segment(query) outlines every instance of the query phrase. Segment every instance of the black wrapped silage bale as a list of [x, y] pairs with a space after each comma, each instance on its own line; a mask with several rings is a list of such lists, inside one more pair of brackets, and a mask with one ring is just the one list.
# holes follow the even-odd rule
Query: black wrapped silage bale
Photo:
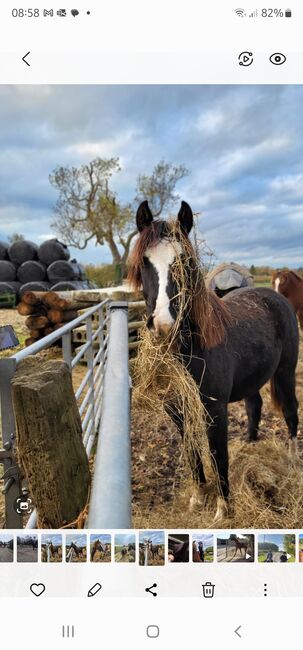
[[46, 267], [40, 262], [35, 260], [31, 260], [23, 263], [17, 270], [17, 276], [21, 283], [24, 284], [30, 282], [36, 282], [43, 281], [46, 277]]
[[70, 260], [70, 263], [73, 264], [75, 271], [78, 275], [78, 279], [81, 281], [85, 281], [87, 278], [86, 272], [84, 266], [79, 263], [76, 259], [74, 259]]
[[9, 247], [8, 243], [1, 241], [0, 242], [0, 260], [7, 260], [8, 258], [8, 247]]
[[15, 264], [19, 266], [24, 262], [31, 260], [37, 259], [38, 246], [34, 243], [30, 241], [26, 240], [21, 240], [15, 242], [9, 246], [8, 251], [8, 255], [10, 260]]
[[0, 293], [13, 293], [18, 294], [19, 291], [21, 286], [21, 283], [16, 281], [4, 282], [0, 281]]
[[45, 281], [40, 281], [42, 282], [29, 282], [22, 285], [20, 289], [19, 294], [20, 298], [22, 298], [23, 294], [28, 291], [38, 292], [42, 292], [49, 291], [50, 289], [50, 283]]
[[68, 261], [70, 257], [70, 253], [68, 247], [64, 244], [55, 238], [46, 241], [41, 244], [38, 251], [38, 257], [40, 261], [48, 266], [54, 262], [59, 260], [63, 260]]
[[0, 260], [0, 281], [3, 282], [9, 281], [8, 282], [16, 280], [16, 267], [11, 261], [7, 260]]
[[50, 282], [56, 284], [54, 283], [65, 281], [78, 281], [80, 278], [80, 271], [78, 263], [76, 263], [64, 260], [59, 260], [52, 263], [47, 269], [47, 275]]

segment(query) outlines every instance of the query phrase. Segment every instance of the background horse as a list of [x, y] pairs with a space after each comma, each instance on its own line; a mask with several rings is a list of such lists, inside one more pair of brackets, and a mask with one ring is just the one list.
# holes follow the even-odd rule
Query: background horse
[[[228, 467], [228, 425], [227, 404], [245, 399], [248, 421], [248, 441], [256, 441], [261, 415], [262, 400], [259, 391], [270, 379], [272, 400], [277, 407], [282, 410], [289, 432], [291, 454], [295, 455], [298, 420], [297, 411], [298, 405], [295, 393], [295, 373], [298, 356], [298, 327], [294, 312], [287, 300], [279, 294], [267, 288], [249, 288], [234, 290], [222, 299], [206, 289], [197, 258], [188, 237], [193, 224], [193, 215], [190, 206], [183, 200], [176, 224], [154, 219], [146, 200], [138, 208], [136, 220], [139, 235], [130, 258], [129, 281], [137, 289], [142, 287], [147, 309], [147, 326], [154, 331], [156, 337], [175, 340], [175, 351], [198, 385], [201, 399], [209, 416], [207, 424], [209, 445], [212, 461], [219, 478], [220, 495], [218, 499], [215, 520], [219, 520], [228, 514], [227, 501], [229, 494]], [[201, 455], [196, 451], [191, 461], [192, 474], [201, 489], [206, 482]], [[168, 412], [184, 437], [182, 413], [173, 405], [167, 405]], [[199, 492], [192, 495], [191, 506], [200, 503]], [[179, 267], [183, 283], [179, 281], [177, 270]]]
[[290, 270], [285, 270], [281, 271], [277, 270], [272, 275], [272, 285], [275, 290], [285, 296], [293, 306], [298, 317], [301, 329], [303, 330], [303, 278], [294, 271]]

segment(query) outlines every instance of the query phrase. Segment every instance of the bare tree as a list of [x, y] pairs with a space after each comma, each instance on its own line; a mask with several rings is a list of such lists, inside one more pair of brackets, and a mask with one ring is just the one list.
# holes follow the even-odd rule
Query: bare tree
[[[50, 176], [50, 183], [60, 192], [55, 208], [55, 217], [52, 224], [53, 229], [62, 236], [65, 242], [80, 249], [84, 249], [91, 240], [100, 245], [108, 244], [114, 262], [123, 265], [127, 258], [131, 241], [136, 233], [134, 228], [130, 231], [133, 214], [130, 206], [122, 206], [116, 199], [115, 195], [109, 188], [109, 181], [113, 174], [120, 171], [119, 159], [115, 158], [105, 159], [97, 158], [90, 163], [76, 167], [57, 167]], [[123, 252], [119, 251], [119, 244]]]
[[180, 199], [179, 195], [175, 193], [176, 184], [190, 173], [184, 165], [173, 165], [162, 160], [155, 166], [152, 175], [140, 174], [138, 178], [136, 192], [137, 190], [136, 200], [138, 203], [144, 199], [148, 200], [152, 212], [155, 217], [159, 217], [164, 210], [168, 210]]
[[[59, 166], [49, 175], [50, 182], [59, 193], [58, 199], [55, 207], [55, 217], [52, 223], [52, 227], [63, 239], [66, 243], [83, 250], [90, 241], [95, 241], [96, 245], [108, 245], [112, 255], [113, 262], [120, 265], [122, 273], [124, 272], [131, 242], [137, 231], [134, 226], [135, 220], [135, 209], [130, 205], [122, 205], [109, 187], [111, 177], [121, 170], [118, 158], [103, 159], [97, 158], [87, 164], [77, 167], [65, 167]], [[177, 182], [189, 173], [183, 165], [176, 166], [162, 161], [155, 166], [151, 175], [140, 175], [137, 182], [137, 194], [135, 202], [147, 199], [155, 216], [160, 216], [164, 210], [172, 206], [179, 197], [174, 193]]]

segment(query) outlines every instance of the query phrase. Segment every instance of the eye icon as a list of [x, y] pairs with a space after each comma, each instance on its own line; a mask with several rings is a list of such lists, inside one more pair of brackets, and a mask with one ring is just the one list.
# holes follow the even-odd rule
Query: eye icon
[[271, 55], [269, 59], [272, 64], [277, 65], [281, 65], [285, 63], [286, 61], [286, 57], [284, 54], [280, 53], [275, 53]]

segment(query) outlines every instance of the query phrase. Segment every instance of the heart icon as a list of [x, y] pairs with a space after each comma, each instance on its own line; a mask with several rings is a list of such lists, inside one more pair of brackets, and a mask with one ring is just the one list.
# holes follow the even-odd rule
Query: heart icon
[[30, 585], [30, 591], [37, 597], [41, 596], [44, 593], [45, 589], [45, 585], [41, 583], [34, 583]]

